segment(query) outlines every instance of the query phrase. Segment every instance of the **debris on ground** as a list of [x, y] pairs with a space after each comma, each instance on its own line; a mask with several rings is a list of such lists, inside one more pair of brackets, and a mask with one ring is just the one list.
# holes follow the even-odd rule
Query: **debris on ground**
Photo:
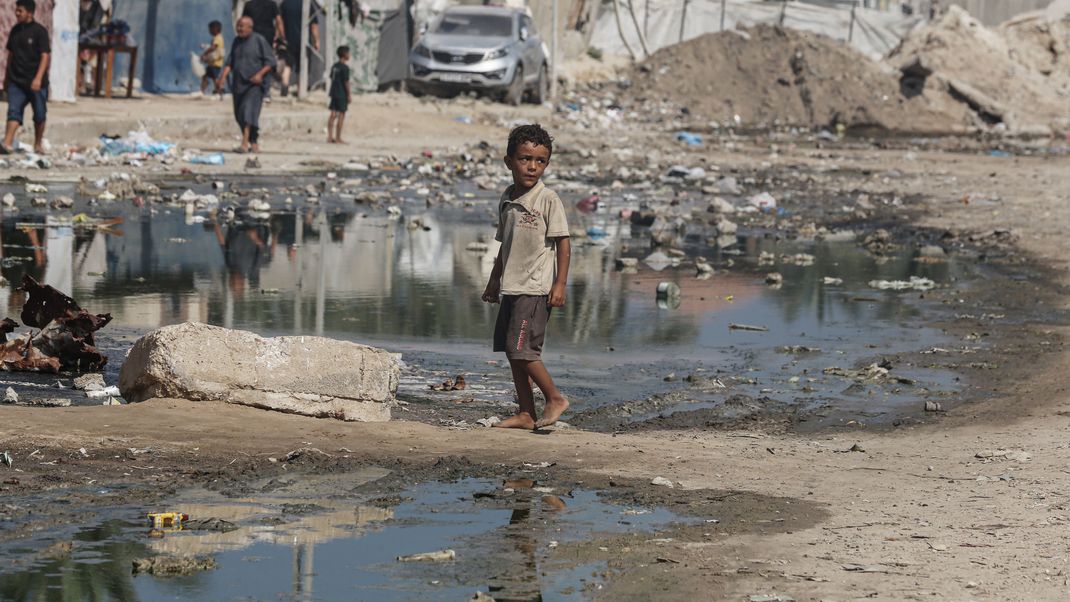
[[456, 559], [456, 552], [450, 548], [445, 550], [407, 555], [397, 557], [397, 561], [402, 562], [438, 562], [451, 561]]
[[651, 482], [652, 485], [661, 486], [672, 488], [676, 488], [674, 484], [671, 480], [663, 477], [659, 476], [652, 479]]
[[218, 564], [213, 557], [199, 557], [193, 556], [185, 557], [155, 556], [151, 557], [133, 559], [132, 564], [134, 574], [147, 574], [159, 577], [186, 576], [217, 568]]
[[12, 332], [17, 324], [9, 318], [0, 323], [0, 333], [4, 334], [0, 345], [0, 368], [6, 371], [24, 371], [57, 373], [61, 371], [80, 372], [99, 371], [107, 362], [107, 358], [95, 346], [93, 333], [111, 322], [111, 314], [92, 315], [82, 308], [71, 298], [49, 285], [42, 285], [28, 275], [24, 275], [20, 290], [28, 295], [20, 316], [26, 326], [41, 329], [35, 333], [31, 331], [10, 341], [6, 340], [6, 334]]
[[925, 291], [930, 290], [936, 287], [935, 282], [931, 279], [915, 276], [911, 276], [908, 281], [898, 280], [893, 281], [885, 280], [872, 280], [867, 284], [872, 288], [880, 290], [910, 290]]

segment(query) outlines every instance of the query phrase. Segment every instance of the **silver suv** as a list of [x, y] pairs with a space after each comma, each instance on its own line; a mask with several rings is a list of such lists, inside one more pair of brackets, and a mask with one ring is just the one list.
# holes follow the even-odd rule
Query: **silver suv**
[[475, 91], [497, 96], [509, 104], [518, 105], [528, 92], [531, 102], [541, 103], [548, 99], [548, 54], [530, 16], [520, 10], [497, 7], [476, 7], [458, 6], [449, 8], [436, 18], [422, 34], [410, 54], [410, 76], [407, 83], [408, 89], [416, 95], [427, 93], [448, 95], [466, 91]]

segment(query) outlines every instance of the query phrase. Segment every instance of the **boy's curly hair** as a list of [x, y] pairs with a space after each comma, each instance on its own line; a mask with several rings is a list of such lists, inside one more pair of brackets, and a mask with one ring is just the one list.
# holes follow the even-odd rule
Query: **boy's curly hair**
[[539, 124], [522, 125], [513, 129], [509, 135], [507, 149], [507, 156], [513, 157], [520, 145], [529, 142], [537, 146], [544, 146], [549, 150], [551, 155], [553, 151], [553, 140], [549, 133]]

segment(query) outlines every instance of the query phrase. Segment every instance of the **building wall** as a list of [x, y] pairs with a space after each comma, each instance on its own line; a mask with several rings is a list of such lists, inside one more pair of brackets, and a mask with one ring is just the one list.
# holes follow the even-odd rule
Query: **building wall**
[[1022, 13], [1040, 10], [1048, 6], [1052, 0], [952, 0], [940, 3], [944, 5], [952, 3], [963, 8], [987, 26], [994, 26]]

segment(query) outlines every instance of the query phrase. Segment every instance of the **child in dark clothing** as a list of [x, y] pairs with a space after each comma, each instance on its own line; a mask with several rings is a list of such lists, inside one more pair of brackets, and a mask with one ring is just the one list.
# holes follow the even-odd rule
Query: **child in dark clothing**
[[331, 67], [330, 78], [331, 82], [329, 91], [330, 103], [329, 107], [330, 113], [328, 124], [328, 143], [346, 144], [342, 138], [342, 133], [346, 111], [351, 100], [350, 83], [350, 70], [346, 63], [350, 60], [350, 51], [348, 46], [342, 46], [337, 49], [338, 62]]

